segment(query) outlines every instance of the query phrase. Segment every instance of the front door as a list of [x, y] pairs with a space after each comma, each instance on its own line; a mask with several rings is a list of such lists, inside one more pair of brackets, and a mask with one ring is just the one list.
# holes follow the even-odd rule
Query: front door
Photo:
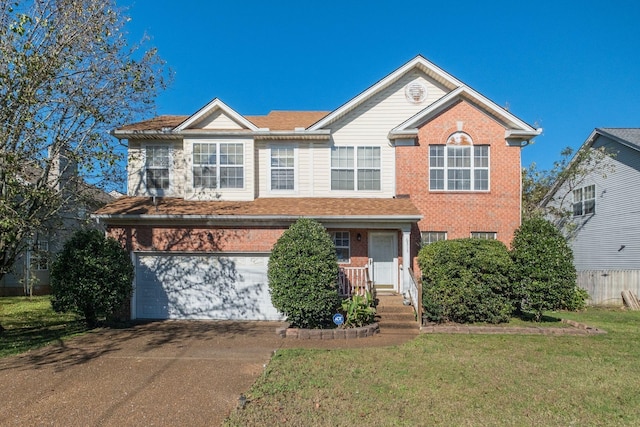
[[396, 266], [397, 260], [397, 233], [393, 232], [374, 232], [369, 234], [369, 257], [372, 261], [373, 284], [379, 289], [390, 289], [397, 290], [397, 270]]

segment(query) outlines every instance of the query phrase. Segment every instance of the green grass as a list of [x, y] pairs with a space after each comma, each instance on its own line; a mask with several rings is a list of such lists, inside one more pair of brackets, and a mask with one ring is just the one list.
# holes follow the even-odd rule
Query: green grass
[[86, 325], [73, 314], [61, 314], [53, 312], [48, 295], [36, 297], [0, 297], [0, 324], [5, 329], [0, 335], [0, 357], [17, 354], [46, 345], [52, 342], [64, 339], [87, 331]]
[[281, 350], [276, 353], [264, 374], [254, 385], [247, 395], [249, 402], [243, 410], [236, 410], [227, 421], [227, 425], [256, 426], [269, 425], [316, 426], [344, 426], [357, 425], [380, 426], [549, 426], [554, 425], [625, 426], [640, 425], [640, 313], [617, 310], [590, 309], [581, 313], [552, 313], [553, 317], [569, 318], [608, 331], [605, 335], [583, 336], [424, 334], [404, 345], [395, 347], [340, 350]]

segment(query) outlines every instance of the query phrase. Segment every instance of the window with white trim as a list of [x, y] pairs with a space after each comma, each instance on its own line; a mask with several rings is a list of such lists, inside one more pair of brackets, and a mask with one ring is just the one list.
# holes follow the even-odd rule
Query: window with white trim
[[31, 268], [38, 270], [48, 270], [49, 266], [49, 246], [48, 241], [39, 240], [35, 243], [34, 243], [30, 252], [30, 258]]
[[476, 238], [488, 240], [496, 240], [497, 238], [497, 233], [495, 232], [477, 231], [475, 232], [471, 232], [471, 238]]
[[170, 189], [170, 159], [171, 155], [169, 146], [149, 145], [145, 147], [145, 181], [147, 189], [148, 190], [154, 193], [161, 193]]
[[447, 240], [447, 232], [437, 231], [427, 231], [425, 232], [421, 232], [421, 245], [424, 246], [433, 243], [437, 241]]
[[338, 262], [342, 263], [346, 263], [350, 262], [350, 233], [347, 231], [336, 231], [330, 233], [334, 244], [336, 248], [336, 253]]
[[295, 151], [294, 147], [272, 147], [270, 151], [270, 185], [271, 190], [295, 190]]
[[587, 215], [595, 213], [595, 185], [590, 185], [574, 190], [573, 193], [573, 215], [578, 216]]
[[333, 147], [331, 151], [331, 190], [379, 191], [381, 188], [381, 151], [380, 147]]
[[244, 147], [242, 143], [193, 143], [193, 184], [194, 188], [218, 189], [237, 188], [244, 188]]
[[489, 191], [489, 162], [490, 154], [488, 145], [474, 145], [470, 136], [463, 132], [456, 132], [449, 137], [445, 145], [429, 145], [429, 182], [430, 190], [457, 191]]

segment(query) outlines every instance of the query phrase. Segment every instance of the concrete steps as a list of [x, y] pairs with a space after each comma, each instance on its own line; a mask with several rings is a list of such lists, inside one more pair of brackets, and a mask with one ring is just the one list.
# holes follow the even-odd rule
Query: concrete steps
[[404, 305], [402, 296], [394, 293], [377, 293], [378, 302], [376, 316], [376, 320], [379, 324], [381, 333], [386, 333], [415, 335], [419, 334], [419, 326], [416, 320], [413, 307]]

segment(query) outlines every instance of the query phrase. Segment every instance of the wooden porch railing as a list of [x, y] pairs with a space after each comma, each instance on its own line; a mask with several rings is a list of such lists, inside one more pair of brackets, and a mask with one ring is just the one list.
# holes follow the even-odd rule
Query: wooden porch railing
[[348, 297], [355, 294], [364, 296], [368, 290], [368, 292], [372, 292], [372, 282], [369, 275], [369, 271], [368, 267], [340, 267], [338, 277], [339, 292], [341, 296]]

